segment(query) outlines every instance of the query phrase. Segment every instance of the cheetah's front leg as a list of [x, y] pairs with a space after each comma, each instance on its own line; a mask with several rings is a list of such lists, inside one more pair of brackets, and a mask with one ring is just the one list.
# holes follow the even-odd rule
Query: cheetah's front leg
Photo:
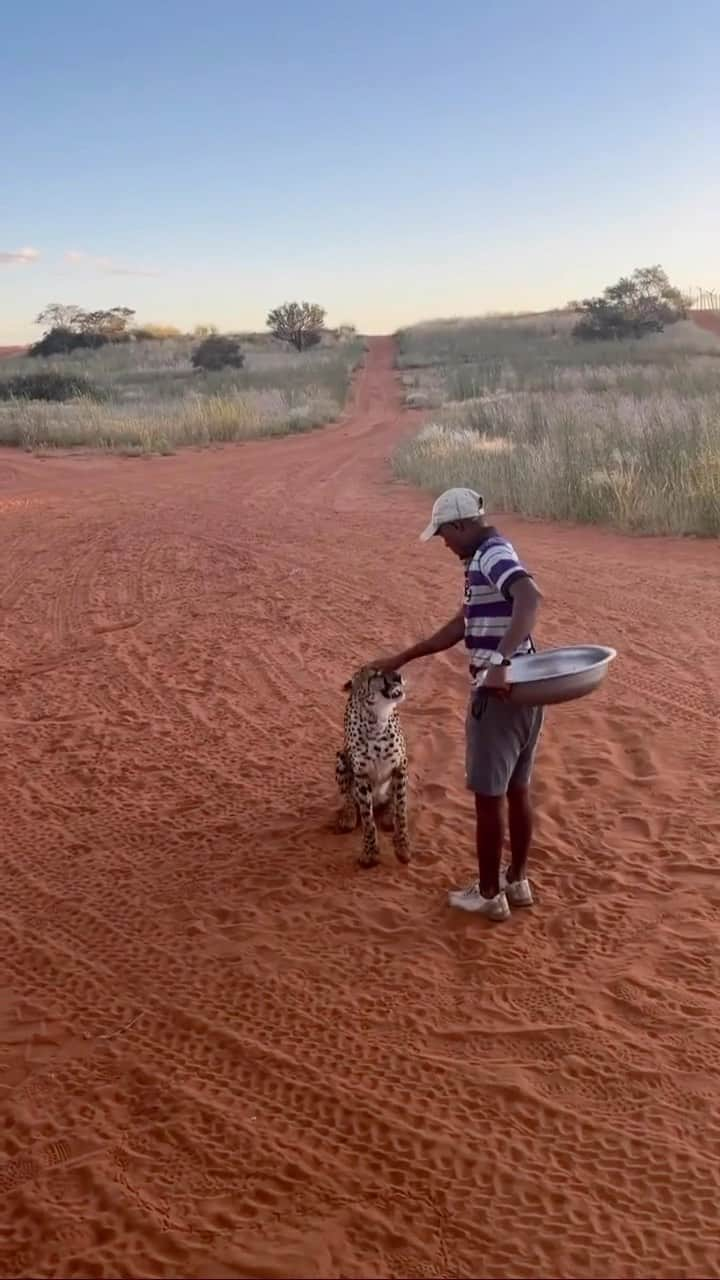
[[347, 753], [339, 750], [336, 761], [336, 782], [342, 798], [342, 804], [337, 819], [337, 827], [340, 832], [352, 832], [357, 824], [358, 812], [353, 792], [353, 777], [352, 768]]
[[374, 817], [372, 797], [372, 787], [369, 781], [361, 776], [354, 779], [354, 796], [360, 818], [363, 840], [363, 848], [359, 863], [364, 868], [372, 867], [379, 862], [379, 848], [377, 831]]
[[394, 843], [395, 854], [398, 860], [403, 863], [409, 863], [411, 855], [409, 841], [407, 802], [408, 796], [408, 772], [407, 763], [404, 763], [393, 772]]

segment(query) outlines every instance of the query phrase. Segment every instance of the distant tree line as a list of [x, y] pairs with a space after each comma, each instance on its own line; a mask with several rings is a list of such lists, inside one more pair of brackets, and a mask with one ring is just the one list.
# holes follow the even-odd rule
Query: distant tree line
[[[119, 306], [104, 310], [88, 311], [74, 305], [51, 303], [37, 316], [35, 322], [45, 328], [42, 338], [30, 347], [28, 355], [46, 357], [70, 354], [81, 349], [96, 349], [112, 343], [125, 343], [134, 340], [158, 340], [183, 336], [175, 326], [157, 325], [133, 326], [135, 311], [129, 307]], [[325, 327], [326, 311], [318, 304], [305, 301], [285, 303], [269, 311], [266, 324], [274, 338], [291, 344], [300, 353], [319, 344], [327, 331]], [[199, 341], [192, 354], [192, 363], [197, 369], [216, 370], [225, 367], [242, 368], [244, 359], [239, 340], [231, 335], [220, 335], [213, 325], [196, 327], [194, 335]], [[332, 334], [343, 342], [355, 336], [354, 326], [345, 325]]]

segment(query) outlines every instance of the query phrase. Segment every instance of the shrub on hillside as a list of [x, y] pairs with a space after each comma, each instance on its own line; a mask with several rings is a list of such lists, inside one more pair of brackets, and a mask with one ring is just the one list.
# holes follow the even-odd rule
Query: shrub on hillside
[[108, 343], [121, 343], [130, 341], [129, 323], [135, 314], [134, 310], [120, 306], [102, 310], [86, 311], [74, 305], [51, 303], [36, 318], [35, 323], [46, 326], [43, 338], [30, 349], [29, 354], [33, 356], [49, 356], [67, 354], [79, 348], [95, 349]]
[[82, 397], [97, 400], [104, 399], [103, 393], [82, 374], [67, 374], [51, 369], [35, 373], [17, 375], [7, 380], [0, 381], [0, 400], [21, 399], [41, 401], [62, 402]]
[[574, 336], [583, 340], [598, 340], [640, 338], [648, 334], [662, 332], [666, 325], [672, 324], [685, 317], [688, 303], [679, 289], [671, 285], [667, 275], [660, 265], [636, 270], [630, 276], [621, 278], [616, 284], [607, 287], [602, 295], [571, 304], [572, 309], [580, 311], [581, 316], [573, 330]]
[[213, 334], [204, 339], [194, 350], [191, 358], [193, 366], [197, 369], [205, 371], [217, 371], [227, 367], [241, 369], [244, 363], [244, 356], [237, 340], [228, 336]]
[[32, 357], [49, 357], [68, 354], [80, 349], [97, 349], [107, 344], [110, 340], [105, 334], [94, 332], [82, 332], [59, 327], [51, 330], [29, 348], [28, 355]]
[[284, 304], [270, 312], [267, 319], [267, 326], [275, 337], [291, 343], [300, 352], [308, 348], [319, 344], [322, 337], [326, 312], [317, 304], [292, 302]]

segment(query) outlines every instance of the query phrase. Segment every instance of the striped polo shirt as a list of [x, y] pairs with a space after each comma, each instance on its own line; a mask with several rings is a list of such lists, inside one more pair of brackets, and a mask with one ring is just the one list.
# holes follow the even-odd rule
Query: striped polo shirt
[[[464, 598], [465, 640], [472, 676], [481, 665], [474, 662], [474, 657], [479, 651], [496, 650], [509, 627], [514, 605], [508, 589], [514, 582], [531, 576], [519, 559], [512, 545], [493, 528], [489, 528], [485, 538], [474, 554], [465, 564], [465, 594]], [[517, 648], [514, 657], [532, 652], [532, 642], [528, 636]]]

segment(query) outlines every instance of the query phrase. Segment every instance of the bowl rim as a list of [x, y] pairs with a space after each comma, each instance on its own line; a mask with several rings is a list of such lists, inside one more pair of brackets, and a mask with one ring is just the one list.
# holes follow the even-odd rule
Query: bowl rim
[[595, 645], [568, 645], [539, 650], [534, 653], [518, 655], [514, 661], [567, 652], [569, 650], [591, 650], [603, 655], [598, 656], [597, 660], [574, 672], [561, 672], [549, 675], [531, 675], [518, 679], [513, 679], [512, 662], [509, 672], [508, 685], [535, 684], [548, 684], [562, 680], [571, 680], [575, 678], [584, 676], [603, 667], [607, 667], [617, 658], [617, 650], [609, 646]]

